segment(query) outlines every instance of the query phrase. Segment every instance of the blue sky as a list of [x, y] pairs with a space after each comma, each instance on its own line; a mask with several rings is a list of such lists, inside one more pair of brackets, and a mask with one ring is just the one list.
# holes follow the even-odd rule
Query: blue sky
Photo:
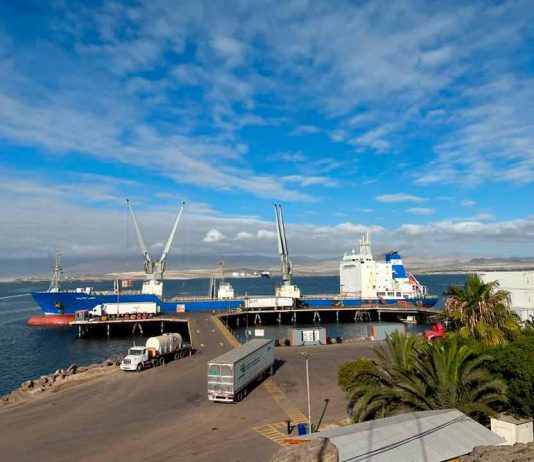
[[185, 227], [191, 255], [274, 255], [272, 202], [283, 202], [294, 254], [336, 259], [366, 229], [372, 230], [379, 248], [396, 248], [416, 256], [533, 256], [534, 218], [532, 207], [534, 172], [534, 11], [530, 1], [474, 2], [257, 1], [221, 2], [151, 0], [146, 2], [7, 1], [0, 4], [0, 202], [3, 212], [0, 222], [5, 258], [48, 258], [55, 247], [79, 259], [119, 254], [123, 250], [124, 198], [130, 196], [155, 250], [160, 246], [182, 199], [188, 203]]

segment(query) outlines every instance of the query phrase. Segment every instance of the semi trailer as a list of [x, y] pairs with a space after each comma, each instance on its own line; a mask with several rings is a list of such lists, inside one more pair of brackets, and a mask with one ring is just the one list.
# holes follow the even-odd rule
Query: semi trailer
[[153, 302], [122, 302], [118, 303], [105, 303], [97, 305], [87, 312], [90, 317], [113, 316], [119, 316], [136, 314], [142, 314], [153, 315], [158, 314], [160, 310], [158, 305]]
[[254, 339], [208, 362], [208, 399], [212, 401], [225, 402], [232, 402], [239, 401], [247, 395], [247, 387], [254, 381], [263, 379], [274, 371], [274, 339]]
[[150, 367], [156, 367], [164, 364], [168, 359], [179, 359], [191, 354], [192, 348], [189, 343], [184, 343], [180, 334], [176, 333], [169, 333], [147, 339], [145, 346], [134, 346], [129, 349], [127, 355], [122, 361], [120, 365], [121, 370], [126, 371], [135, 371], [139, 372]]

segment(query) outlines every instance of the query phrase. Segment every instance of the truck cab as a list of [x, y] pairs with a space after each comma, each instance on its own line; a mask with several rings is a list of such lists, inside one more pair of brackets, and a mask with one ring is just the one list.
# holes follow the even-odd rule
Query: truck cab
[[128, 371], [142, 371], [149, 363], [149, 353], [148, 348], [141, 346], [134, 346], [129, 349], [126, 357], [122, 361], [120, 365], [121, 370]]

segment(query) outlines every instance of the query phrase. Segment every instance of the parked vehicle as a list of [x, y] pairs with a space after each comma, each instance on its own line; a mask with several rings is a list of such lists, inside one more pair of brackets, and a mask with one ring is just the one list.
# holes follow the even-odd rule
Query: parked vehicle
[[89, 316], [95, 317], [108, 316], [114, 316], [135, 315], [140, 314], [153, 315], [159, 313], [159, 308], [157, 304], [153, 302], [122, 302], [120, 303], [105, 303], [97, 305], [88, 312]]
[[255, 380], [261, 380], [274, 371], [274, 339], [254, 339], [208, 362], [208, 399], [212, 401], [227, 402], [239, 401], [247, 395], [247, 387]]
[[135, 371], [139, 372], [150, 367], [156, 367], [164, 364], [168, 359], [179, 359], [191, 354], [192, 349], [190, 344], [184, 343], [180, 334], [176, 333], [169, 333], [147, 339], [145, 346], [134, 346], [129, 349], [127, 355], [121, 362], [120, 368], [125, 371]]

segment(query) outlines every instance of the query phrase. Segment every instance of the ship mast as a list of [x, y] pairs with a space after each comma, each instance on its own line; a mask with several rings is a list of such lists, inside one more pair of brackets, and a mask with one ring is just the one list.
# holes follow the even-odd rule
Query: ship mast
[[60, 284], [62, 272], [61, 259], [61, 254], [56, 251], [55, 254], [55, 265], [51, 281], [48, 292], [59, 292], [60, 288]]
[[277, 228], [279, 255], [280, 253], [283, 284], [286, 286], [292, 286], [292, 276], [291, 263], [289, 259], [289, 255], [287, 245], [285, 226], [283, 217], [282, 206], [278, 204], [274, 204], [275, 218]]
[[366, 231], [361, 240], [359, 241], [360, 253], [361, 256], [372, 256], [371, 251], [371, 242], [370, 235], [369, 231]]

